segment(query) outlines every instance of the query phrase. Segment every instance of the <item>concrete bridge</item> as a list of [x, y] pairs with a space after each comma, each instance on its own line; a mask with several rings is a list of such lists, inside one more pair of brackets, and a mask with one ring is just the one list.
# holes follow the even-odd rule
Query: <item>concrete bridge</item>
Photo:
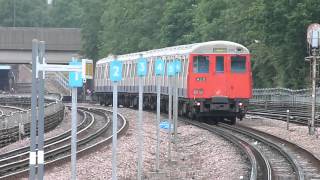
[[46, 42], [46, 55], [47, 63], [64, 64], [68, 63], [72, 57], [79, 57], [79, 53], [81, 49], [81, 34], [80, 29], [76, 28], [34, 28], [24, 27], [20, 28], [6, 27], [0, 27], [0, 64], [28, 64], [32, 61], [31, 57], [32, 47], [32, 39], [36, 39]]

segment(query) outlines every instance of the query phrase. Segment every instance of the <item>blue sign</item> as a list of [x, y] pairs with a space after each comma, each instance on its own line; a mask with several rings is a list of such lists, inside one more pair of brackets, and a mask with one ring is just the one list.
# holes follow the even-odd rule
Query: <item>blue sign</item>
[[159, 58], [157, 60], [156, 58], [155, 65], [155, 75], [160, 76], [164, 75], [165, 73], [165, 65], [163, 60]]
[[[69, 87], [74, 88], [78, 87], [82, 87], [83, 85], [82, 73], [80, 72], [69, 72]], [[68, 65], [79, 65], [82, 69], [82, 63], [77, 61], [72, 61], [68, 63], [70, 64]]]
[[175, 63], [173, 62], [168, 62], [167, 65], [167, 75], [170, 76], [174, 76], [175, 74]]
[[147, 59], [143, 58], [140, 58], [138, 61], [137, 68], [137, 72], [138, 76], [146, 76], [147, 74]]
[[169, 122], [166, 118], [165, 121], [161, 122], [159, 125], [160, 128], [163, 129], [169, 129], [169, 128], [171, 124], [171, 132], [173, 129], [173, 124], [169, 123]]
[[118, 61], [119, 60], [115, 60], [111, 62], [110, 65], [110, 70], [109, 72], [111, 81], [116, 82], [121, 81], [122, 79], [122, 62]]
[[177, 73], [177, 74], [181, 72], [181, 61], [178, 59], [176, 59], [175, 62], [175, 73]]

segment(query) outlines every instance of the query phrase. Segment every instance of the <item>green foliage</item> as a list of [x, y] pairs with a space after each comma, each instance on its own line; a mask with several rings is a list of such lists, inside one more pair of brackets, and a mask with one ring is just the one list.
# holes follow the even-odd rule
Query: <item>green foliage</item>
[[83, 11], [81, 18], [82, 37], [83, 49], [85, 55], [90, 58], [96, 60], [98, 59], [99, 49], [99, 33], [102, 29], [102, 26], [100, 22], [101, 16], [104, 10], [104, 1], [102, 0], [92, 0], [88, 1], [86, 0], [82, 0], [81, 5], [82, 3]]
[[[80, 0], [67, 0], [69, 1], [61, 0], [53, 0], [53, 5], [48, 5], [46, 0], [0, 0], [0, 26], [13, 27], [13, 26], [20, 27], [80, 27], [82, 9], [80, 4]], [[13, 17], [15, 13], [15, 18]]]
[[52, 5], [48, 5], [49, 9], [50, 24], [49, 25], [53, 27], [63, 27], [67, 28], [72, 27], [80, 27], [82, 11], [82, 7], [85, 7], [79, 4], [81, 0], [53, 0], [53, 4]]
[[120, 1], [114, 0], [108, 0], [105, 5], [105, 10], [101, 18], [101, 23], [103, 27], [100, 38], [102, 40], [101, 44], [101, 48], [100, 55], [105, 56], [111, 53], [114, 54], [120, 54], [138, 51], [151, 49], [156, 47], [160, 47], [159, 41], [159, 37], [160, 29], [159, 22], [163, 9], [164, 0], [141, 0], [143, 1], [125, 0]]
[[[37, 27], [46, 26], [48, 21], [48, 16], [46, 10], [45, 12], [46, 6], [46, 1], [40, 0], [0, 0], [0, 26], [14, 27], [14, 23], [16, 27]], [[15, 19], [14, 16], [14, 8], [15, 10]]]

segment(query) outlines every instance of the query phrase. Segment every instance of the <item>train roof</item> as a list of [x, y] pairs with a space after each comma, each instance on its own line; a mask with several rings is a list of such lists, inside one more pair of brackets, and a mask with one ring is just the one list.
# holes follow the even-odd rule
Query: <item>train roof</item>
[[[145, 58], [155, 57], [172, 56], [176, 57], [183, 56], [190, 54], [212, 54], [216, 53], [223, 54], [221, 53], [238, 54], [249, 54], [249, 50], [247, 48], [240, 44], [228, 41], [211, 41], [207, 42], [197, 43], [192, 44], [169, 47], [158, 49], [127, 54], [117, 56], [117, 59], [121, 61], [132, 60], [138, 59], [141, 55]], [[114, 56], [109, 56], [107, 57], [102, 59], [97, 62], [97, 64], [99, 64], [107, 62], [114, 60]]]

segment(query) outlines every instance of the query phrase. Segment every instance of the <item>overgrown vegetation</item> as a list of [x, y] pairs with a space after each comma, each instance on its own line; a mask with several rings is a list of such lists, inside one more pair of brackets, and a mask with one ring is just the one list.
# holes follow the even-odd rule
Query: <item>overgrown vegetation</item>
[[[254, 81], [254, 87], [277, 87], [300, 88], [305, 87], [308, 74], [308, 64], [303, 61], [306, 54], [306, 30], [309, 24], [320, 21], [320, 3], [316, 0], [195, 0], [142, 0], [138, 1], [128, 0], [54, 0], [52, 5], [48, 6], [45, 0], [16, 0], [16, 26], [61, 27], [81, 27], [83, 38], [83, 51], [85, 55], [96, 60], [111, 53], [120, 54], [189, 43], [216, 40], [228, 40], [240, 43], [246, 46], [251, 50]], [[0, 0], [0, 26], [13, 26], [13, 17], [12, 12], [13, 0]]]

